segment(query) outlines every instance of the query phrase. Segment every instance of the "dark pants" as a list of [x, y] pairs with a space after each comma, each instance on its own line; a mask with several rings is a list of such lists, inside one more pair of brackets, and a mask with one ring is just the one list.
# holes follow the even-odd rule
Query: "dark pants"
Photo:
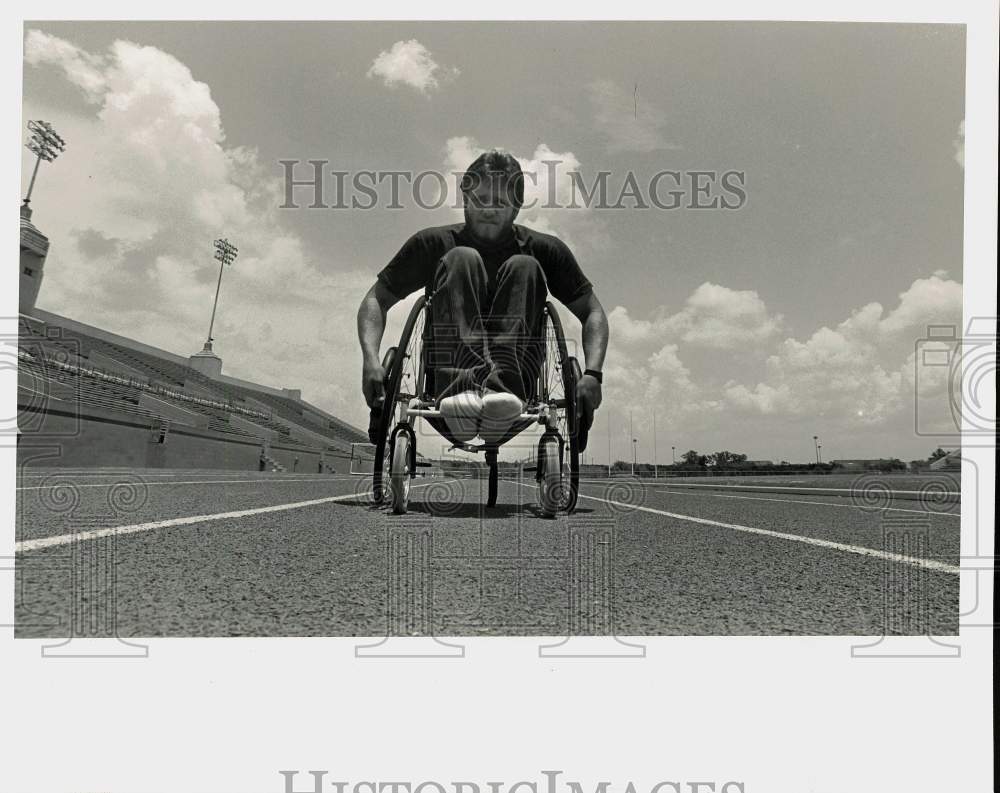
[[528, 402], [535, 394], [544, 346], [540, 337], [547, 290], [541, 266], [533, 256], [513, 255], [499, 267], [495, 283], [491, 283], [480, 254], [474, 248], [461, 246], [449, 251], [439, 262], [435, 275], [431, 309], [432, 337], [428, 358], [432, 383], [429, 390], [439, 399], [467, 390], [482, 388], [511, 392]]

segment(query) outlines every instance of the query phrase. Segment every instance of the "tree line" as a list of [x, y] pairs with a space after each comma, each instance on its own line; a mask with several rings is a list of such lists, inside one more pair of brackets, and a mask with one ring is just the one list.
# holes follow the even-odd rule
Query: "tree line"
[[[692, 472], [752, 471], [762, 473], [775, 472], [786, 473], [797, 472], [832, 473], [848, 470], [832, 462], [820, 463], [793, 463], [784, 460], [770, 464], [749, 461], [746, 454], [723, 450], [708, 454], [691, 449], [681, 455], [680, 460], [674, 464], [658, 464], [655, 469], [661, 472], [679, 471]], [[931, 463], [947, 455], [945, 450], [937, 447], [925, 460], [913, 460], [908, 464], [894, 457], [866, 461], [864, 470], [884, 473], [927, 470]], [[627, 474], [634, 470], [637, 475], [653, 474], [654, 464], [646, 462], [638, 462], [633, 466], [632, 461], [616, 460], [611, 466], [612, 473]], [[466, 469], [478, 467], [476, 460], [443, 460], [439, 462], [444, 469]], [[500, 471], [519, 469], [523, 463], [504, 461], [499, 461]], [[589, 467], [606, 467], [602, 465]]]

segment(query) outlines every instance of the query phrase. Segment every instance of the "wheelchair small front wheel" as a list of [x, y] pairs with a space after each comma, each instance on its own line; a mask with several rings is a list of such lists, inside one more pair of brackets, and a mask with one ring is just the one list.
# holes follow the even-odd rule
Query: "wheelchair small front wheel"
[[539, 507], [543, 517], [554, 517], [559, 509], [563, 507], [563, 481], [559, 443], [557, 439], [553, 437], [542, 441], [537, 464], [541, 467], [539, 479]]
[[407, 512], [410, 488], [411, 470], [411, 463], [410, 438], [407, 432], [399, 432], [395, 438], [392, 457], [390, 464], [391, 499], [392, 511], [396, 514], [403, 514]]

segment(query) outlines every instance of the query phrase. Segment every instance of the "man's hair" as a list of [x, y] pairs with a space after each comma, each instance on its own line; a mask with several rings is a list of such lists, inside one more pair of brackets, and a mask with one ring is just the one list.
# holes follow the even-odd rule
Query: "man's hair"
[[461, 180], [461, 189], [464, 194], [468, 194], [481, 184], [495, 179], [504, 182], [508, 193], [515, 205], [519, 208], [523, 205], [524, 195], [524, 180], [523, 173], [516, 159], [509, 152], [499, 149], [492, 149], [480, 155], [467, 169]]

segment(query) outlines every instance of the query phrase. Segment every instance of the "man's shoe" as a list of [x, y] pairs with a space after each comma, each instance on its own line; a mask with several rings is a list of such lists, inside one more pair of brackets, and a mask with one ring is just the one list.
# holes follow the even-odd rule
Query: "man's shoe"
[[522, 400], [510, 392], [488, 391], [482, 398], [482, 419], [480, 427], [484, 438], [494, 440], [502, 436], [523, 412], [524, 404]]
[[522, 400], [512, 393], [508, 392], [487, 390], [482, 399], [482, 415], [486, 419], [511, 422], [521, 414], [524, 408], [524, 404]]
[[480, 421], [483, 411], [483, 398], [476, 392], [470, 390], [442, 399], [439, 405], [439, 409], [451, 434], [455, 440], [462, 442], [470, 441], [477, 436]]

